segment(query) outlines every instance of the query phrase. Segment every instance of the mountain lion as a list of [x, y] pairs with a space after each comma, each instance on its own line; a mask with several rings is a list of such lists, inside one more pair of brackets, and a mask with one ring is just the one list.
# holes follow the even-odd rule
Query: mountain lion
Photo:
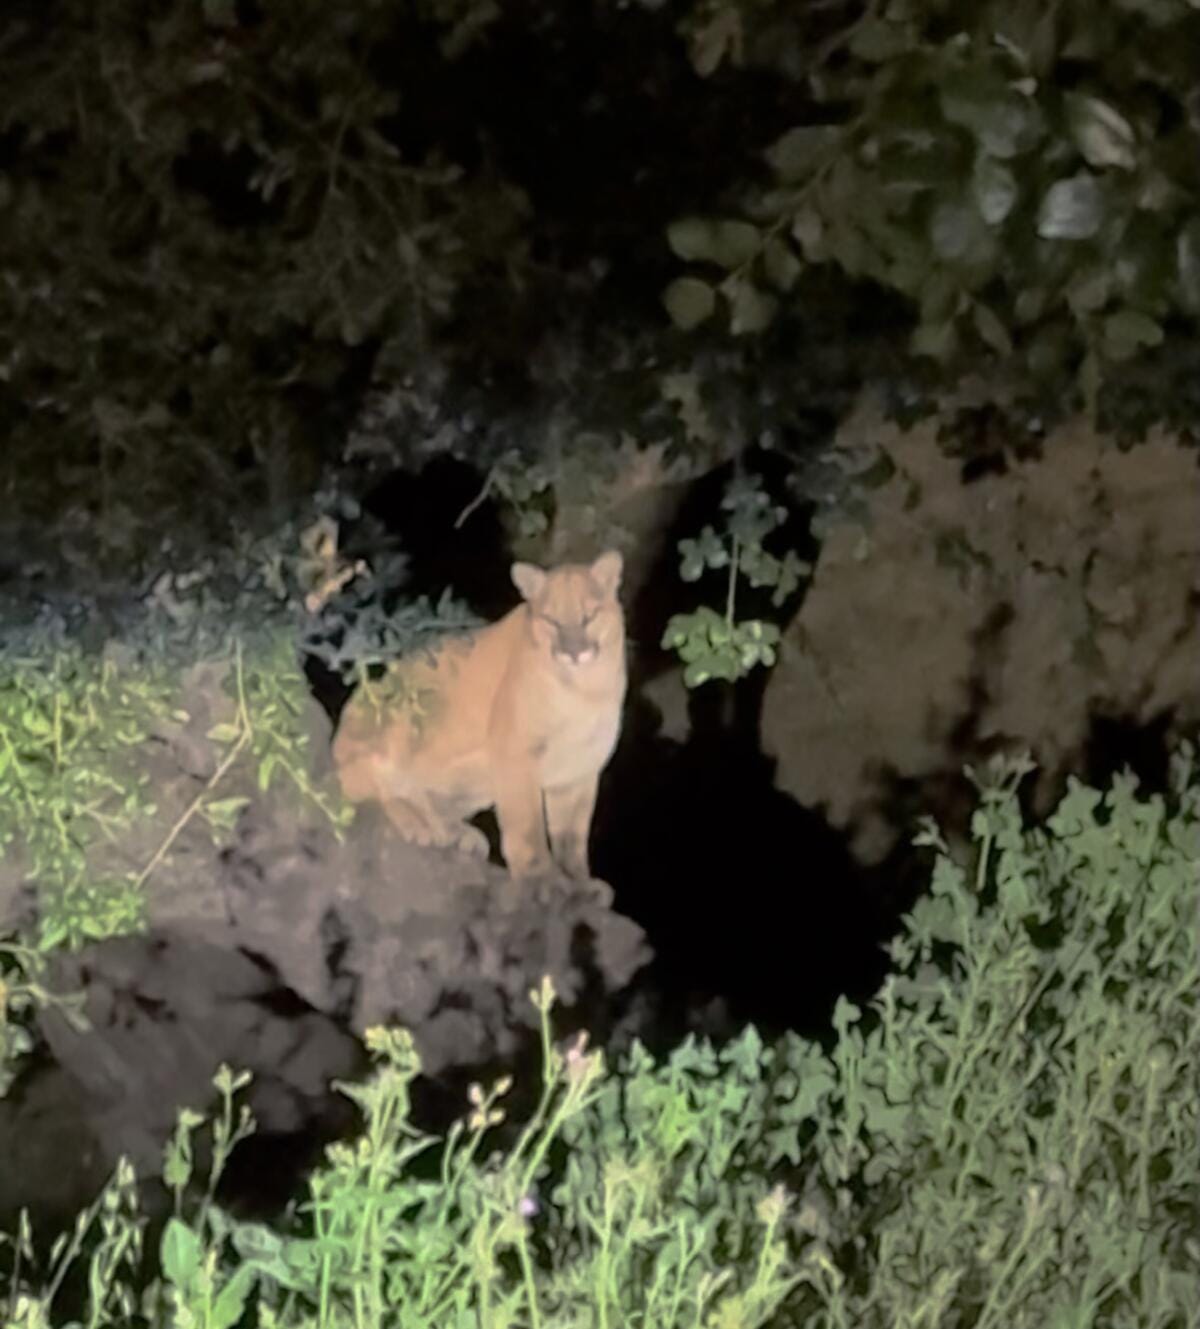
[[487, 838], [465, 820], [485, 808], [495, 807], [508, 871], [517, 879], [547, 874], [556, 866], [571, 877], [589, 879], [588, 840], [599, 776], [616, 746], [626, 685], [624, 617], [617, 595], [622, 569], [622, 555], [610, 550], [590, 564], [564, 564], [548, 571], [518, 561], [510, 574], [524, 601], [497, 623], [439, 641], [428, 655], [414, 654], [392, 664], [383, 684], [367, 684], [350, 700], [339, 724], [333, 754], [343, 790], [350, 801], [378, 800], [400, 835], [412, 842], [486, 856]]

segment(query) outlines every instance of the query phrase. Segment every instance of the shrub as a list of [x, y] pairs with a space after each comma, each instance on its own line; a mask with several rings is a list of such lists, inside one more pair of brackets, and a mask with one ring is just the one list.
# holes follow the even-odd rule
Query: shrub
[[[637, 1045], [613, 1076], [581, 1037], [563, 1051], [550, 1041], [551, 987], [531, 994], [542, 1014], [544, 1074], [541, 1102], [508, 1151], [488, 1152], [510, 1082], [471, 1089], [471, 1114], [440, 1143], [408, 1124], [408, 1087], [419, 1066], [407, 1035], [377, 1031], [368, 1036], [378, 1067], [368, 1083], [344, 1087], [365, 1112], [362, 1138], [332, 1147], [304, 1202], [277, 1228], [236, 1222], [211, 1203], [217, 1173], [249, 1121], [232, 1109], [239, 1080], [222, 1070], [212, 1177], [193, 1196], [191, 1134], [200, 1118], [186, 1113], [167, 1152], [166, 1179], [175, 1199], [143, 1310], [151, 1320], [229, 1328], [254, 1300], [261, 1325], [711, 1326], [1096, 1326], [1183, 1329], [1200, 1315], [1194, 1149], [1197, 1131], [1197, 871], [1200, 866], [1200, 787], [1191, 747], [1175, 759], [1170, 797], [1138, 798], [1132, 778], [1120, 777], [1105, 794], [1074, 783], [1044, 827], [1023, 826], [1015, 792], [1026, 765], [1009, 763], [981, 782], [970, 867], [956, 861], [932, 826], [921, 838], [937, 852], [931, 888], [890, 948], [897, 968], [867, 1011], [839, 1001], [830, 1051], [792, 1036], [768, 1048], [752, 1029], [721, 1050], [691, 1039], [659, 1066]], [[139, 1230], [126, 1169], [82, 1220], [37, 1294], [23, 1264], [13, 1279], [8, 1324], [43, 1325], [70, 1261], [88, 1259], [88, 1324], [127, 1317]], [[415, 1159], [438, 1150], [438, 1175], [416, 1170]]]

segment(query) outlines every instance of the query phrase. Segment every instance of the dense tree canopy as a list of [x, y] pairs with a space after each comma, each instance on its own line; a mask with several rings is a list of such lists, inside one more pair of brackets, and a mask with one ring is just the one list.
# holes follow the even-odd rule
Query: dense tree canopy
[[[691, 55], [705, 75], [726, 61], [772, 66], [803, 88], [795, 124], [766, 148], [767, 178], [747, 186], [738, 218], [680, 220], [670, 231], [671, 245], [682, 258], [727, 273], [718, 286], [697, 276], [682, 277], [668, 290], [667, 304], [678, 322], [693, 327], [721, 306], [734, 333], [763, 328], [809, 264], [828, 262], [909, 296], [920, 313], [912, 348], [944, 362], [987, 347], [1006, 364], [1046, 381], [1079, 371], [1085, 396], [1094, 399], [1107, 372], [1178, 335], [1194, 334], [1200, 300], [1200, 7], [1191, 0], [999, 0], [991, 4], [876, 0], [855, 7], [773, 3], [703, 3], [690, 20]], [[831, 8], [854, 11], [845, 26], [825, 37], [814, 34], [813, 14]]]
[[[274, 5], [248, 0], [12, 0], [0, 21], [0, 213], [4, 229], [0, 374], [0, 486], [8, 513], [87, 524], [116, 555], [143, 552], [148, 511], [169, 526], [202, 487], [218, 522], [238, 496], [280, 512], [335, 453], [367, 383], [418, 377], [434, 362], [459, 364], [473, 383], [497, 368], [521, 378], [555, 340], [629, 327], [658, 342], [647, 358], [695, 365], [733, 333], [745, 354], [835, 385], [813, 326], [836, 306], [850, 311], [831, 340], [883, 338], [928, 377], [978, 368], [1060, 403], [1076, 390], [1118, 423], [1169, 412], [1195, 419], [1200, 298], [1200, 7], [1191, 0], [657, 0], [536, 3], [531, 0], [360, 0], [332, 8], [320, 0]], [[630, 370], [615, 331], [604, 356], [572, 360], [575, 380]]]

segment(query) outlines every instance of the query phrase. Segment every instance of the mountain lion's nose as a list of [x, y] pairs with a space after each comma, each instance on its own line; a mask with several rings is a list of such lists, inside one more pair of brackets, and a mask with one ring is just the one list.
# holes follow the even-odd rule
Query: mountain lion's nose
[[568, 630], [559, 632], [557, 643], [558, 653], [567, 657], [574, 663], [583, 663], [590, 659], [595, 653], [595, 645], [583, 630]]

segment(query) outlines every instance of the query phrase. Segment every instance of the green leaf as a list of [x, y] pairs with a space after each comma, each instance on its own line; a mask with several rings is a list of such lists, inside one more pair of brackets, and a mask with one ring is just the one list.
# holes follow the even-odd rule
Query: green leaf
[[674, 280], [667, 288], [663, 295], [663, 303], [673, 323], [682, 330], [689, 331], [699, 326], [711, 316], [715, 307], [715, 293], [710, 285], [694, 277], [686, 276]]
[[1020, 292], [1017, 296], [1014, 307], [1014, 316], [1019, 324], [1024, 326], [1039, 321], [1045, 309], [1047, 296], [1045, 290], [1039, 287], [1031, 287]]
[[48, 719], [38, 711], [28, 709], [23, 716], [24, 724], [29, 733], [38, 737], [48, 736], [51, 732], [52, 727]]
[[757, 254], [761, 246], [761, 238], [758, 228], [747, 222], [735, 220], [725, 220], [715, 224], [713, 239], [713, 260], [728, 270], [739, 268], [750, 262]]
[[721, 289], [729, 301], [731, 310], [730, 329], [735, 336], [758, 333], [769, 325], [775, 314], [777, 303], [773, 297], [759, 290], [747, 279], [724, 283]]
[[1087, 171], [1059, 180], [1049, 187], [1041, 202], [1037, 225], [1038, 235], [1045, 239], [1077, 241], [1091, 238], [1099, 231], [1104, 215], [1104, 195], [1099, 181]]
[[232, 28], [237, 26], [236, 0], [203, 0], [203, 11], [205, 23], [215, 27]]
[[1077, 376], [1077, 380], [1087, 416], [1092, 419], [1096, 415], [1099, 396], [1102, 386], [1102, 368], [1100, 358], [1093, 350], [1089, 350], [1081, 362]]
[[242, 796], [232, 796], [224, 799], [214, 800], [205, 804], [203, 808], [204, 814], [213, 825], [226, 830], [231, 829], [235, 824], [240, 813], [250, 802], [249, 798]]
[[942, 260], [954, 263], [968, 263], [981, 255], [986, 238], [980, 215], [970, 204], [957, 200], [944, 200], [934, 209], [930, 224], [930, 241], [934, 251]]
[[241, 734], [241, 730], [236, 724], [224, 722], [214, 726], [207, 732], [206, 737], [213, 741], [221, 743], [230, 743], [237, 740]]
[[1067, 300], [1073, 312], [1080, 316], [1094, 313], [1103, 308], [1111, 295], [1111, 269], [1104, 267], [1082, 272], [1070, 285], [1066, 292]]
[[695, 217], [686, 217], [673, 222], [668, 226], [667, 237], [670, 247], [676, 256], [686, 261], [702, 261], [711, 259], [713, 251], [713, 233], [714, 225], [711, 220]]
[[703, 261], [715, 263], [729, 270], [743, 266], [755, 257], [760, 247], [759, 230], [750, 223], [737, 220], [714, 221], [690, 216], [672, 223], [667, 230], [668, 243], [677, 256], [686, 261]]
[[173, 1285], [182, 1291], [190, 1286], [199, 1269], [203, 1256], [203, 1246], [197, 1234], [177, 1217], [172, 1216], [165, 1227], [160, 1244], [160, 1261], [164, 1274]]
[[832, 125], [797, 126], [789, 130], [764, 152], [764, 157], [783, 184], [795, 184], [807, 182], [814, 170], [828, 158], [842, 137], [842, 128]]
[[860, 1021], [862, 1016], [862, 1009], [843, 995], [839, 995], [836, 1001], [831, 1022], [840, 1039], [844, 1039], [851, 1025]]
[[860, 24], [851, 39], [850, 48], [853, 55], [867, 63], [882, 64], [894, 59], [910, 50], [913, 44], [913, 29], [911, 24], [892, 22], [884, 18], [873, 18]]
[[768, 280], [778, 289], [785, 292], [791, 290], [802, 270], [802, 265], [788, 244], [780, 239], [772, 238], [764, 247], [763, 264]]
[[808, 262], [820, 262], [826, 257], [823, 245], [825, 226], [821, 215], [812, 205], [806, 205], [798, 209], [792, 220], [790, 233]]
[[1132, 127], [1122, 115], [1107, 103], [1096, 97], [1069, 92], [1066, 98], [1067, 119], [1071, 135], [1087, 163], [1096, 168], [1114, 167], [1131, 171], [1136, 166], [1135, 137]]
[[929, 357], [943, 362], [949, 359], [958, 348], [958, 336], [954, 319], [936, 323], [923, 323], [915, 329], [910, 343], [913, 354]]
[[1001, 224], [1008, 216], [1017, 200], [1019, 191], [1015, 177], [1011, 169], [999, 160], [981, 152], [976, 156], [972, 180], [973, 196], [980, 215], [987, 224], [993, 226]]
[[1001, 321], [991, 308], [982, 302], [975, 301], [972, 308], [972, 315], [976, 330], [983, 341], [1000, 354], [1006, 356], [1012, 354], [1013, 346], [1009, 333]]
[[943, 78], [938, 91], [941, 112], [948, 122], [969, 130], [987, 154], [1008, 160], [1034, 146], [1042, 132], [1041, 115], [1036, 105], [1020, 92], [1010, 86], [1003, 76], [990, 67], [974, 67], [953, 71]]
[[1177, 237], [1176, 253], [1182, 306], [1191, 314], [1200, 316], [1200, 218], [1192, 218]]
[[241, 1318], [244, 1311], [247, 1298], [257, 1277], [257, 1270], [250, 1264], [245, 1264], [239, 1267], [215, 1299], [208, 1322], [212, 1329], [231, 1329]]
[[1066, 363], [1070, 357], [1072, 348], [1061, 325], [1049, 323], [1038, 330], [1027, 349], [1027, 359], [1031, 372], [1037, 377], [1048, 381], [1065, 371]]
[[1136, 310], [1126, 309], [1110, 315], [1104, 322], [1105, 347], [1111, 357], [1117, 360], [1126, 360], [1131, 358], [1143, 347], [1160, 345], [1164, 335], [1161, 325], [1151, 317]]
[[737, 9], [730, 5], [721, 5], [711, 12], [709, 19], [693, 32], [690, 47], [690, 56], [693, 67], [699, 76], [703, 78], [711, 75], [727, 57], [736, 67], [741, 60], [742, 35], [741, 16]]
[[43, 952], [49, 951], [60, 945], [66, 940], [68, 933], [67, 921], [61, 918], [42, 919], [38, 943], [38, 949]]

